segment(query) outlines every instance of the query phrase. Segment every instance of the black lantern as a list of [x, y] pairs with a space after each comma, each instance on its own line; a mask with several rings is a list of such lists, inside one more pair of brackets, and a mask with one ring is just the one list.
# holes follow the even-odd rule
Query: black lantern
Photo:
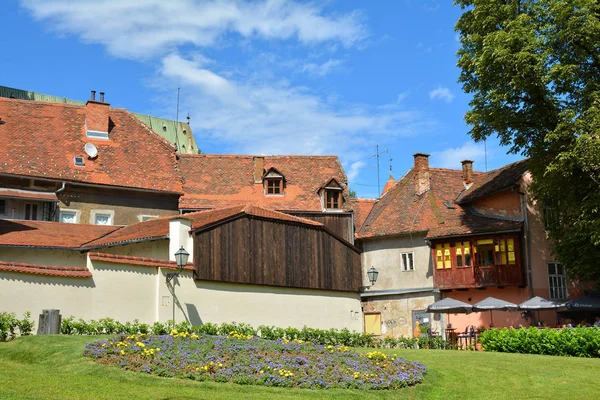
[[189, 258], [189, 253], [185, 250], [183, 246], [181, 246], [179, 250], [175, 253], [176, 264], [179, 268], [179, 273], [181, 273], [183, 269], [183, 267], [187, 264], [188, 256]]
[[368, 278], [372, 286], [376, 283], [378, 276], [379, 272], [373, 267], [371, 267], [367, 273]]
[[185, 250], [183, 246], [181, 246], [179, 250], [175, 253], [176, 264], [178, 268], [178, 272], [174, 273], [168, 273], [167, 276], [167, 282], [170, 282], [174, 277], [178, 277], [182, 273], [183, 269], [187, 263], [189, 255], [189, 253]]

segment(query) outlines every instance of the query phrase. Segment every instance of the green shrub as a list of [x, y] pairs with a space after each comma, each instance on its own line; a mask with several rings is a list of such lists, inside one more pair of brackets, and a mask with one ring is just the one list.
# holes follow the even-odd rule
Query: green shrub
[[23, 336], [30, 335], [34, 327], [34, 322], [30, 319], [31, 315], [29, 312], [24, 313], [22, 321], [17, 318], [15, 313], [0, 312], [0, 341], [5, 341], [13, 339], [20, 335]]
[[538, 329], [534, 327], [519, 329], [491, 329], [481, 333], [480, 342], [484, 350], [488, 351], [514, 353], [583, 357], [600, 357], [600, 329], [583, 327], [558, 329]]

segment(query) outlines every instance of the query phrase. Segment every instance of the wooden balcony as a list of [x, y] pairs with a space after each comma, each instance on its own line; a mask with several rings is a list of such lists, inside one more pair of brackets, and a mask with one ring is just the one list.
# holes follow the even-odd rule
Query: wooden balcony
[[521, 266], [517, 264], [515, 265], [506, 265], [478, 267], [478, 266], [461, 268], [443, 269], [434, 271], [434, 283], [435, 287], [442, 290], [493, 287], [514, 286], [524, 286], [524, 275]]
[[457, 238], [450, 241], [436, 241], [432, 247], [432, 254], [434, 262], [434, 286], [441, 290], [513, 286], [523, 286], [525, 283], [523, 265], [521, 254], [521, 237], [517, 234], [505, 234], [466, 238]]

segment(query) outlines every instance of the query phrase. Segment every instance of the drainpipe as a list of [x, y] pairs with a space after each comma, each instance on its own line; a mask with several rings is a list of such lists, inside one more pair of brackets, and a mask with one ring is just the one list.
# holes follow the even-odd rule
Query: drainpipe
[[[526, 237], [526, 257], [527, 273], [527, 277], [529, 289], [530, 298], [533, 298], [532, 276], [531, 263], [531, 236], [528, 216], [527, 203], [527, 194], [522, 192], [523, 204], [524, 218]], [[535, 325], [535, 313], [532, 313], [532, 321]]]
[[60, 188], [54, 192], [56, 193], [54, 194], [57, 194], [65, 190], [66, 186], [66, 182], [64, 181], [63, 180], [61, 188]]

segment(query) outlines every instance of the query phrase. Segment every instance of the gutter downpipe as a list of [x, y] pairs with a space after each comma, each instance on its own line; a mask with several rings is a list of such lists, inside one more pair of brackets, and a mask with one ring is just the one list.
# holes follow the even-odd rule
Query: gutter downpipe
[[[523, 192], [523, 204], [524, 218], [526, 237], [526, 254], [527, 276], [528, 284], [529, 288], [529, 292], [530, 298], [533, 298], [532, 276], [531, 263], [531, 236], [529, 222], [527, 204], [527, 194]], [[535, 313], [532, 313], [532, 321], [535, 325]]]
[[55, 191], [55, 194], [59, 193], [65, 190], [66, 186], [66, 181], [62, 181], [62, 187]]

